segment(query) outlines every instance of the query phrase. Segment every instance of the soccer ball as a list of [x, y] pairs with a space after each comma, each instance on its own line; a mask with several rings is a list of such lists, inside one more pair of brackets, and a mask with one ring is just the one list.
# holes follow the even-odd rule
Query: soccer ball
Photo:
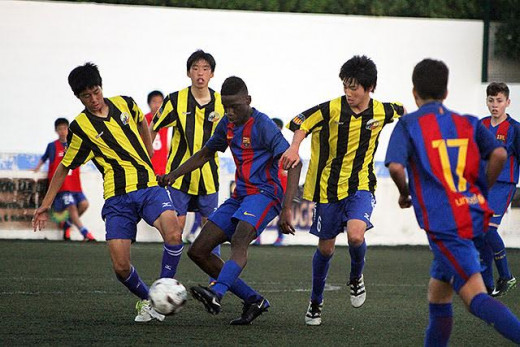
[[179, 312], [183, 307], [187, 301], [187, 292], [185, 287], [178, 281], [172, 278], [160, 278], [152, 284], [149, 290], [149, 299], [152, 306], [159, 313], [166, 315], [171, 315]]

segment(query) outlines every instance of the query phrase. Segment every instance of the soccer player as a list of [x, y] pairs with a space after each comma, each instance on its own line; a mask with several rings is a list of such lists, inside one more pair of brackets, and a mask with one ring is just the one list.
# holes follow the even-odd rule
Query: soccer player
[[[151, 161], [156, 174], [161, 175], [165, 174], [165, 170], [167, 161], [168, 153], [168, 129], [162, 128], [152, 140], [152, 145], [154, 152]], [[157, 90], [154, 90], [148, 94], [147, 98], [147, 102], [151, 111], [145, 115], [148, 125], [152, 122], [154, 116], [161, 106], [164, 100], [163, 93]]]
[[153, 150], [146, 121], [142, 112], [132, 98], [123, 96], [103, 98], [102, 80], [96, 65], [89, 62], [72, 70], [68, 78], [70, 88], [86, 108], [71, 122], [68, 138], [69, 146], [65, 155], [55, 172], [41, 205], [35, 212], [33, 219], [33, 227], [35, 231], [44, 228], [48, 217], [48, 211], [68, 172], [91, 160], [103, 175], [105, 203], [102, 210], [102, 216], [106, 226], [106, 238], [114, 270], [118, 280], [140, 299], [136, 306], [138, 313], [134, 321], [145, 322], [155, 319], [162, 321], [164, 317], [152, 308], [148, 300], [148, 287], [140, 278], [136, 270], [131, 264], [130, 253], [131, 244], [136, 240], [137, 224], [141, 218], [158, 229], [164, 241], [164, 247], [160, 277], [173, 278], [181, 255], [174, 250], [182, 246], [181, 231], [168, 191], [158, 186], [149, 155]]
[[[211, 79], [214, 75], [216, 63], [212, 55], [199, 49], [191, 54], [187, 61], [187, 75], [191, 80], [191, 86], [179, 91], [169, 94], [156, 114], [150, 126], [152, 139], [161, 128], [172, 127], [172, 136], [167, 166], [166, 173], [173, 171], [203, 147], [211, 136], [224, 113], [220, 95], [208, 86]], [[185, 226], [187, 211], [200, 212], [202, 217], [202, 224], [206, 223], [207, 217], [218, 207], [219, 171], [219, 163], [218, 156], [216, 153], [205, 165], [189, 174], [177, 178], [168, 188], [171, 195], [181, 228]], [[215, 251], [219, 254], [219, 247]], [[178, 252], [182, 252], [181, 248]]]
[[[492, 132], [495, 137], [506, 146], [508, 157], [502, 171], [498, 177], [496, 182], [489, 191], [488, 199], [490, 207], [494, 212], [489, 224], [489, 228], [485, 236], [485, 247], [480, 250], [482, 260], [484, 264], [483, 279], [486, 286], [493, 296], [505, 295], [508, 291], [516, 286], [516, 280], [509, 269], [504, 242], [497, 231], [503, 216], [507, 210], [515, 193], [519, 175], [520, 153], [520, 124], [506, 113], [506, 108], [510, 105], [509, 90], [507, 84], [492, 82], [486, 89], [487, 96], [486, 103], [491, 115], [482, 119], [481, 123]], [[495, 288], [493, 277], [493, 257], [499, 276]]]
[[298, 152], [300, 144], [308, 134], [312, 134], [311, 156], [304, 187], [304, 199], [316, 202], [314, 217], [310, 232], [319, 238], [318, 245], [312, 261], [312, 290], [309, 304], [305, 319], [306, 325], [320, 325], [323, 302], [323, 293], [330, 262], [335, 249], [336, 237], [346, 229], [351, 260], [351, 269], [348, 282], [351, 305], [356, 308], [362, 307], [366, 299], [366, 293], [363, 275], [366, 249], [365, 232], [373, 226], [369, 220], [375, 205], [374, 193], [376, 186], [376, 178], [373, 168], [374, 157], [380, 133], [384, 126], [404, 114], [405, 110], [400, 103], [383, 103], [371, 98], [370, 94], [375, 90], [377, 81], [377, 69], [373, 61], [365, 56], [355, 56], [343, 64], [340, 70], [339, 77], [343, 84], [345, 95], [313, 107], [293, 118], [287, 127], [294, 132], [291, 147], [282, 155], [282, 162], [285, 170], [299, 162]]
[[[452, 305], [453, 291], [457, 292], [471, 313], [491, 325], [505, 337], [520, 344], [520, 322], [508, 308], [488, 295], [480, 273], [479, 255], [474, 243], [482, 237], [492, 213], [485, 198], [488, 186], [494, 183], [501, 170], [507, 154], [491, 133], [472, 116], [462, 116], [446, 108], [442, 103], [447, 94], [448, 68], [443, 62], [426, 58], [415, 66], [412, 77], [414, 97], [419, 110], [400, 119], [393, 132], [388, 147], [385, 162], [400, 193], [398, 201], [401, 208], [408, 208], [413, 204], [418, 223], [426, 232], [434, 257], [430, 272], [431, 276], [428, 290], [429, 312], [429, 322], [425, 338], [425, 346], [447, 346], [453, 323]], [[405, 167], [410, 178], [407, 185]], [[488, 161], [487, 169], [481, 158]]]
[[[162, 178], [162, 184], [169, 184], [181, 176], [201, 167], [215, 156], [216, 151], [225, 151], [229, 146], [236, 165], [236, 187], [231, 197], [227, 200], [212, 214], [188, 252], [189, 257], [207, 274], [217, 279], [215, 284], [208, 287], [197, 286], [191, 288], [192, 295], [203, 303], [209, 313], [218, 314], [221, 309], [221, 301], [228, 289], [244, 301], [243, 314], [231, 322], [232, 325], [247, 325], [271, 306], [268, 301], [244, 282], [239, 277], [247, 262], [247, 252], [249, 244], [265, 229], [266, 225], [281, 212], [290, 218], [292, 201], [297, 187], [301, 164], [290, 170], [288, 176], [288, 187], [285, 199], [280, 182], [277, 176], [279, 158], [289, 145], [275, 124], [266, 115], [251, 107], [251, 97], [243, 80], [234, 76], [226, 79], [222, 86], [221, 93], [226, 115], [218, 125], [213, 136], [209, 140], [204, 147], [182, 165]], [[229, 260], [225, 262], [210, 251], [216, 246], [227, 241], [231, 241], [231, 255]], [[295, 233], [290, 222], [282, 226], [286, 233]]]
[[[64, 235], [64, 240], [70, 240], [71, 226], [74, 224], [82, 234], [85, 241], [96, 241], [94, 237], [83, 224], [80, 217], [87, 209], [89, 205], [88, 201], [82, 190], [80, 175], [80, 168], [78, 167], [70, 172], [66, 177], [56, 196], [52, 207], [55, 211], [59, 212], [67, 210], [69, 215], [68, 219], [59, 225], [63, 229]], [[69, 124], [68, 120], [64, 118], [57, 118], [54, 124], [58, 139], [48, 144], [45, 152], [34, 169], [34, 172], [38, 172], [44, 163], [49, 159], [48, 180], [50, 182], [67, 149], [67, 140]]]

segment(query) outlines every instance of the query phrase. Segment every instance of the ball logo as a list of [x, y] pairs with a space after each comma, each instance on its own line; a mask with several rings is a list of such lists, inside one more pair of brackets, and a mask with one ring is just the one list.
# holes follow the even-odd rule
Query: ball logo
[[221, 115], [218, 112], [214, 111], [209, 114], [208, 119], [211, 122], [217, 122], [221, 119]]
[[123, 125], [127, 125], [129, 121], [129, 114], [125, 112], [123, 112], [122, 114], [121, 112], [120, 119], [123, 124]]
[[380, 123], [379, 121], [375, 119], [370, 119], [366, 124], [366, 129], [369, 130], [373, 130], [379, 127]]
[[302, 124], [305, 119], [305, 115], [301, 114], [299, 114], [299, 115], [295, 117], [292, 121], [295, 125], [299, 125]]

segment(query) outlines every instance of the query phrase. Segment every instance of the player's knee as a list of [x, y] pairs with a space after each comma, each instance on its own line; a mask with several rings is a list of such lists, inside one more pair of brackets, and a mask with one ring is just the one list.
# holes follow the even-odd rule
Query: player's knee
[[203, 253], [201, 251], [196, 245], [192, 245], [188, 251], [187, 253], [189, 258], [194, 262], [198, 264], [201, 263], [204, 257]]
[[119, 278], [126, 279], [130, 275], [131, 269], [130, 263], [124, 262], [114, 262], [113, 265], [113, 269], [115, 273]]
[[361, 245], [364, 241], [364, 233], [362, 232], [353, 232], [348, 234], [348, 244], [356, 247]]

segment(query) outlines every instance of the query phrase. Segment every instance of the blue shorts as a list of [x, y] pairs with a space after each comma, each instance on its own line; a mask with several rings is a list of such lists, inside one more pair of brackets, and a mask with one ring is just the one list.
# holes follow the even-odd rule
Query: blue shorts
[[331, 203], [317, 203], [314, 212], [313, 222], [310, 229], [310, 233], [317, 236], [321, 239], [333, 239], [340, 233], [344, 231], [344, 228], [348, 220], [355, 219], [361, 220], [365, 222], [367, 226], [367, 231], [373, 227], [370, 219], [373, 209], [376, 203], [374, 195], [368, 191], [357, 191], [355, 194], [337, 202]]
[[77, 205], [86, 199], [85, 195], [81, 192], [73, 192], [65, 191], [57, 193], [56, 197], [53, 203], [53, 209], [58, 212], [60, 212], [66, 209], [72, 205]]
[[185, 216], [189, 212], [200, 212], [201, 216], [207, 217], [217, 209], [218, 205], [218, 193], [214, 193], [206, 195], [191, 195], [169, 186], [168, 189], [171, 195], [172, 200], [174, 208], [179, 216]]
[[227, 200], [214, 212], [207, 218], [217, 225], [226, 235], [230, 241], [239, 221], [244, 221], [256, 228], [257, 236], [261, 234], [270, 221], [280, 214], [281, 208], [280, 202], [262, 194], [255, 194], [243, 198], [239, 200], [232, 198]]
[[434, 256], [430, 271], [431, 277], [443, 282], [450, 283], [457, 294], [464, 285], [473, 274], [481, 272], [479, 253], [475, 247], [474, 240], [468, 239], [463, 239], [455, 235], [437, 234], [431, 232], [427, 232], [428, 240]]
[[516, 186], [514, 183], [496, 182], [489, 191], [488, 196], [488, 203], [490, 207], [494, 212], [493, 216], [490, 220], [490, 224], [500, 225], [501, 221], [509, 206], [514, 195], [516, 190]]
[[137, 229], [137, 224], [142, 218], [151, 226], [164, 211], [174, 210], [169, 192], [164, 188], [157, 186], [152, 187], [141, 189], [125, 194], [112, 197], [106, 200], [102, 210], [102, 217], [105, 222], [106, 232], [106, 240], [115, 239], [130, 239], [135, 242]]

